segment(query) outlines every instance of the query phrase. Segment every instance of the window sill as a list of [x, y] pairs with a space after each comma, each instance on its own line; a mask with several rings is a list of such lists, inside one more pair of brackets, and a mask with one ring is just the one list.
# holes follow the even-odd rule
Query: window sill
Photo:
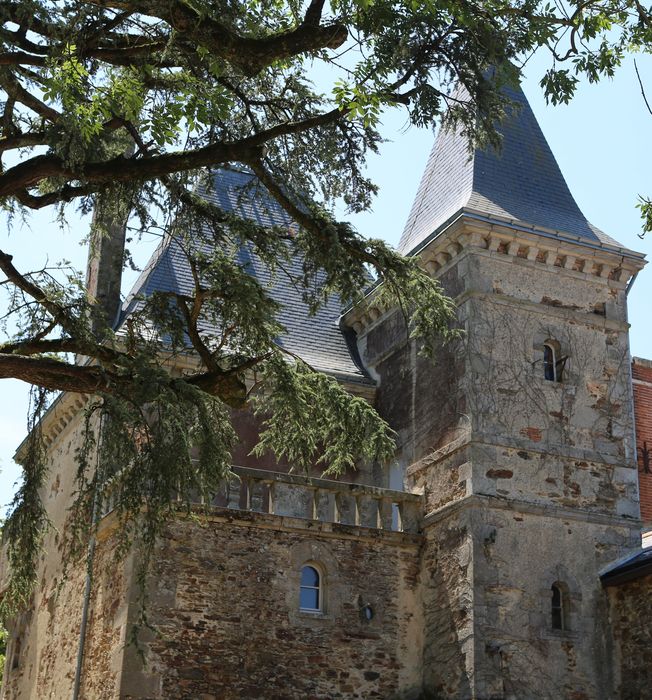
[[326, 613], [322, 611], [311, 610], [307, 609], [300, 609], [294, 613], [302, 620], [328, 620], [332, 617]]
[[541, 633], [541, 638], [551, 640], [574, 640], [579, 639], [579, 633], [574, 630], [566, 630], [548, 629]]

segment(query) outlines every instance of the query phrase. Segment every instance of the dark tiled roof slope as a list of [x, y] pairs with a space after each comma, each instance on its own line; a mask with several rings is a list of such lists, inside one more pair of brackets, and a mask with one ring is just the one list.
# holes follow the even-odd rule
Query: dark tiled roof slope
[[[270, 296], [282, 305], [278, 319], [287, 331], [277, 339], [278, 345], [296, 354], [316, 369], [350, 381], [372, 383], [358, 364], [354, 344], [338, 325], [342, 305], [335, 294], [312, 317], [302, 298], [302, 291], [291, 280], [301, 278], [302, 260], [296, 256], [273, 274], [255, 253], [252, 245], [244, 243], [236, 253], [237, 261], [267, 289]], [[291, 219], [269, 195], [262, 185], [249, 173], [233, 170], [221, 170], [215, 173], [213, 187], [204, 195], [223, 209], [250, 219], [261, 225], [291, 227]], [[124, 305], [122, 321], [140, 305], [139, 299], [156, 291], [172, 291], [192, 294], [193, 284], [187, 261], [178, 244], [169, 240], [159, 246]], [[203, 327], [203, 332], [210, 332], [210, 328]]]
[[652, 547], [640, 549], [604, 569], [600, 574], [600, 578], [603, 585], [607, 586], [612, 585], [618, 585], [652, 573]]
[[499, 128], [503, 136], [502, 151], [476, 149], [470, 154], [465, 138], [460, 132], [442, 131], [437, 136], [399, 245], [399, 250], [405, 254], [415, 250], [451, 217], [462, 209], [567, 234], [594, 243], [620, 246], [587, 221], [575, 201], [522, 90], [505, 88], [506, 95], [521, 108], [513, 110]]

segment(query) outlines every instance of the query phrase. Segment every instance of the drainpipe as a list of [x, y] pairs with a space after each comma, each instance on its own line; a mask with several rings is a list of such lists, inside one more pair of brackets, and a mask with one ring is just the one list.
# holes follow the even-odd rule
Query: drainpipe
[[79, 695], [81, 683], [90, 601], [92, 586], [92, 576], [96, 544], [95, 532], [101, 516], [101, 497], [100, 493], [103, 476], [100, 470], [99, 452], [104, 420], [102, 415], [100, 419], [99, 430], [100, 437], [98, 441], [97, 454], [97, 475], [94, 492], [91, 521], [92, 533], [87, 552], [86, 565], [86, 577], [79, 634], [76, 666], [72, 696], [72, 700], [79, 700]]

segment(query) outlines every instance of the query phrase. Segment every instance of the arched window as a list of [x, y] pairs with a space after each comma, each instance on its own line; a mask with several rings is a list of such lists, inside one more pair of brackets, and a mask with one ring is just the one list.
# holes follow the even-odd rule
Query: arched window
[[568, 589], [563, 583], [557, 582], [552, 584], [551, 589], [551, 620], [552, 628], [556, 630], [570, 630], [569, 600]]
[[544, 354], [543, 358], [544, 378], [549, 381], [561, 382], [566, 358], [561, 356], [560, 346], [558, 342], [553, 340], [547, 340], [543, 347]]
[[299, 607], [301, 611], [312, 612], [322, 612], [323, 600], [322, 582], [320, 573], [316, 567], [311, 565], [304, 565], [301, 570], [300, 591], [300, 603]]

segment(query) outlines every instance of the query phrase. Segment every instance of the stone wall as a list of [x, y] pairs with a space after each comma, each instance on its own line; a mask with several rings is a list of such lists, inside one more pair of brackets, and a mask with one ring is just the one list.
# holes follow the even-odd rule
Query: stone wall
[[[397, 433], [397, 448], [396, 461], [402, 469], [431, 455], [434, 451], [455, 439], [468, 428], [468, 420], [465, 416], [466, 405], [461, 382], [464, 369], [463, 353], [458, 342], [439, 347], [434, 359], [420, 355], [415, 343], [408, 338], [409, 334], [404, 315], [394, 309], [385, 314], [358, 336], [359, 352], [365, 366], [378, 381], [374, 407]], [[454, 297], [463, 291], [463, 281], [453, 265], [441, 281], [445, 292]]]
[[641, 517], [645, 523], [652, 523], [652, 361], [634, 358], [632, 366], [633, 389], [638, 461], [638, 470]]
[[[139, 669], [135, 657], [128, 660], [122, 691], [125, 698], [249, 699], [372, 698], [413, 697], [419, 690], [423, 623], [417, 605], [419, 536], [386, 532], [251, 513], [225, 513], [217, 514], [204, 524], [180, 520], [171, 525], [158, 550], [149, 593], [151, 620], [158, 631], [145, 639], [146, 667]], [[314, 561], [322, 568], [325, 585], [324, 614], [299, 612], [299, 584], [301, 565]], [[361, 613], [361, 605], [371, 604], [374, 617], [368, 622]]]
[[[555, 512], [546, 508], [520, 507], [490, 498], [472, 496], [427, 518], [421, 575], [424, 600], [424, 687], [436, 697], [461, 699], [480, 698], [559, 700], [610, 700], [614, 699], [613, 653], [605, 596], [596, 572], [637, 545], [638, 529], [614, 519], [580, 517], [570, 509]], [[556, 581], [566, 585], [570, 598], [567, 630], [553, 630], [551, 612], [551, 587]]]
[[617, 649], [616, 659], [620, 678], [620, 682], [617, 696], [622, 700], [640, 700], [650, 697], [652, 664], [652, 573], [625, 583], [607, 588], [610, 607], [610, 621], [613, 628]]
[[[384, 313], [357, 335], [361, 357], [380, 382], [375, 406], [400, 436], [397, 460], [408, 474], [408, 487], [425, 490], [428, 510], [473, 492], [638, 517], [638, 483], [634, 460], [635, 453], [624, 284], [578, 270], [561, 268], [506, 253], [506, 249], [470, 249], [463, 250], [440, 271], [445, 290], [457, 297], [459, 321], [466, 331], [462, 342], [441, 349], [433, 360], [419, 356], [414, 344], [406, 341], [406, 330], [400, 313]], [[549, 338], [557, 342], [563, 363], [563, 382], [546, 381], [544, 374], [543, 347]], [[465, 439], [474, 447], [462, 446]]]
[[[71, 407], [65, 397], [53, 409], [49, 419], [57, 424], [49, 449], [49, 481], [42, 495], [51, 523], [43, 544], [43, 553], [39, 562], [37, 584], [31, 608], [9, 625], [8, 657], [1, 700], [25, 700], [33, 698], [55, 700], [71, 697], [75, 674], [86, 574], [85, 558], [69, 566], [64, 574], [62, 559], [63, 537], [74, 487], [75, 455], [79, 443], [81, 417], [78, 412], [79, 406]], [[94, 577], [85, 649], [85, 667], [82, 675], [81, 698], [118, 698], [125, 637], [131, 575], [128, 561], [118, 564], [114, 559], [114, 541], [105, 537], [98, 542], [94, 560]], [[14, 653], [19, 645], [20, 654]]]
[[[464, 698], [611, 700], [614, 690], [606, 600], [599, 582], [600, 569], [638, 546], [638, 483], [635, 458], [625, 284], [588, 250], [550, 251], [550, 238], [517, 234], [481, 223], [456, 223], [423, 251], [424, 266], [440, 275], [446, 289], [456, 296], [459, 322], [466, 332], [462, 342], [430, 360], [419, 357], [413, 344], [401, 342], [398, 316], [369, 313], [359, 319], [359, 352], [380, 379], [377, 406], [400, 436], [400, 455], [408, 488], [424, 494], [426, 513], [421, 574], [424, 611], [424, 688], [438, 697]], [[551, 586], [556, 580], [568, 586], [572, 611], [569, 630], [551, 629]], [[554, 342], [563, 371], [561, 382], [545, 378], [544, 343]]]

